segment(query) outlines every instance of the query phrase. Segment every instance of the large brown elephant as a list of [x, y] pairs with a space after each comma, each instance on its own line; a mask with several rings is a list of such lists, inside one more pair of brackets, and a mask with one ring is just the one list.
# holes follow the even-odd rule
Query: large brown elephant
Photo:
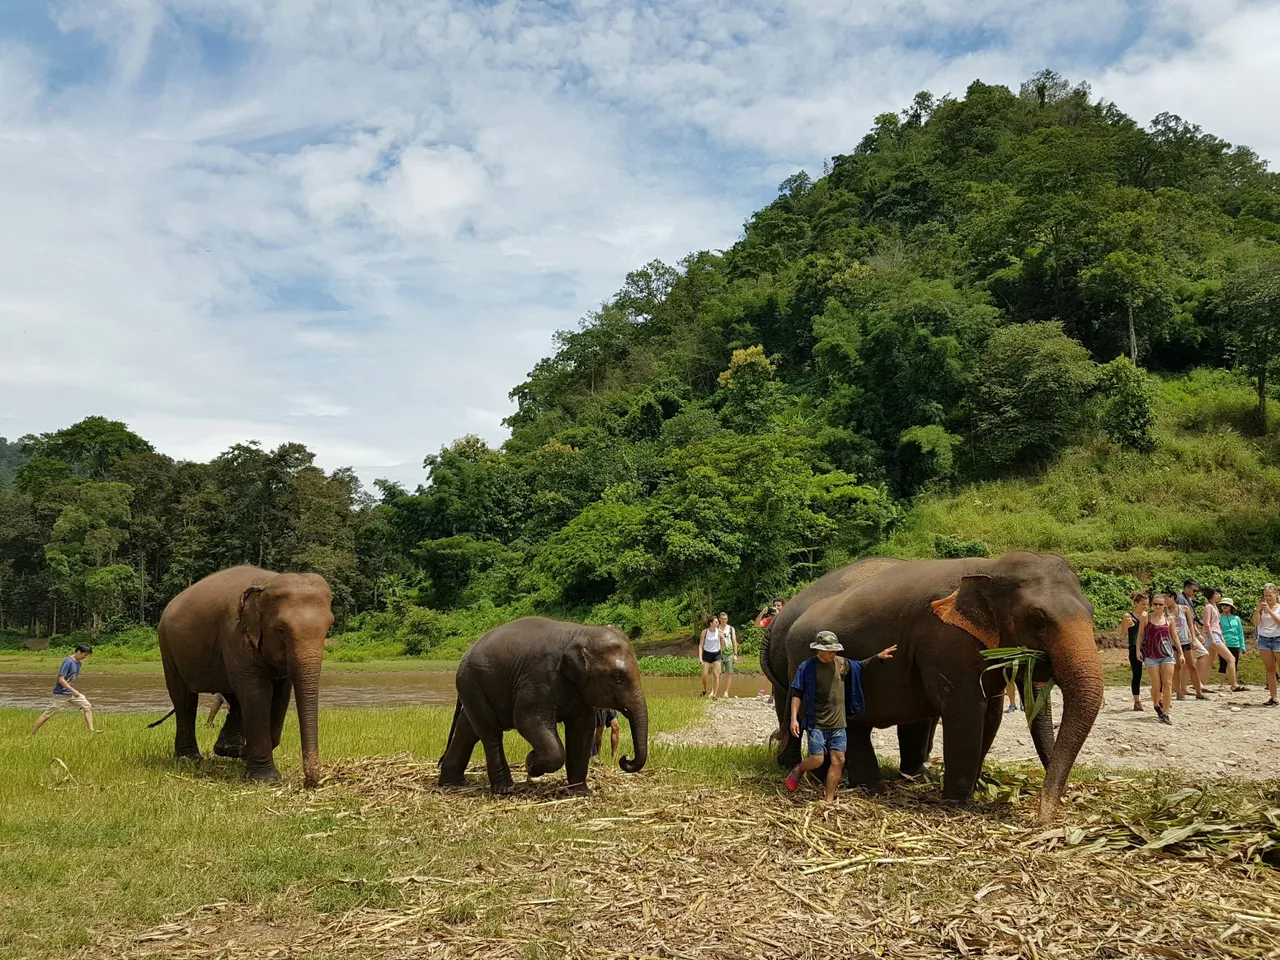
[[[533, 778], [565, 767], [570, 790], [584, 793], [595, 724], [594, 708], [617, 709], [629, 720], [635, 758], [621, 757], [618, 765], [626, 772], [639, 772], [647, 761], [647, 705], [633, 648], [625, 636], [615, 628], [564, 622], [538, 617], [525, 617], [489, 630], [474, 643], [461, 660], [456, 675], [458, 699], [446, 750], [439, 764], [441, 786], [465, 785], [464, 772], [477, 742], [483, 744], [490, 787], [496, 794], [512, 791], [513, 781], [503, 747], [503, 731], [515, 729], [533, 746], [526, 759], [526, 772]], [[565, 741], [562, 745], [556, 723], [564, 723]]]
[[[812, 583], [794, 596], [773, 619], [763, 641], [760, 659], [762, 670], [772, 685], [779, 726], [774, 736], [781, 747], [776, 762], [788, 771], [800, 761], [800, 742], [789, 736], [788, 685], [795, 668], [789, 670], [785, 639], [790, 626], [814, 604], [873, 578], [892, 566], [906, 562], [900, 559], [886, 556], [871, 556], [830, 572]], [[901, 772], [905, 777], [922, 778], [927, 776], [926, 767], [932, 748], [936, 717], [918, 723], [897, 725]]]
[[[810, 652], [809, 645], [820, 629], [835, 631], [849, 656], [862, 659], [894, 643], [900, 648], [894, 658], [865, 676], [865, 712], [850, 718], [847, 768], [851, 782], [871, 785], [879, 781], [878, 765], [870, 742], [871, 728], [899, 725], [904, 758], [927, 756], [927, 734], [938, 716], [944, 724], [945, 797], [969, 800], [1003, 716], [1002, 680], [979, 653], [982, 648], [1023, 646], [1047, 652], [1050, 664], [1032, 679], [1044, 682], [1051, 674], [1063, 692], [1063, 717], [1056, 741], [1047, 711], [1033, 725], [1032, 735], [1047, 772], [1038, 815], [1043, 822], [1053, 818], [1071, 769], [1102, 704], [1102, 671], [1093, 634], [1092, 607], [1081, 591], [1078, 578], [1061, 557], [1013, 552], [999, 559], [934, 560], [887, 563], [883, 557], [859, 576], [856, 565], [834, 573], [816, 601], [800, 604], [788, 621], [771, 629], [767, 660], [776, 691], [779, 678], [789, 680]], [[791, 740], [783, 751], [782, 764], [798, 760], [799, 744]], [[907, 725], [921, 742], [903, 743], [901, 725]], [[840, 590], [841, 575], [847, 576], [849, 585]]]
[[333, 621], [330, 586], [317, 574], [281, 574], [251, 566], [240, 566], [207, 576], [177, 595], [166, 607], [159, 625], [159, 643], [166, 681], [176, 718], [175, 755], [200, 759], [194, 728], [199, 692], [226, 694], [230, 709], [214, 752], [226, 756], [242, 756], [250, 779], [277, 779], [273, 751], [279, 744], [291, 693], [295, 695], [300, 729], [305, 785], [313, 788], [318, 782], [317, 714], [323, 643]]

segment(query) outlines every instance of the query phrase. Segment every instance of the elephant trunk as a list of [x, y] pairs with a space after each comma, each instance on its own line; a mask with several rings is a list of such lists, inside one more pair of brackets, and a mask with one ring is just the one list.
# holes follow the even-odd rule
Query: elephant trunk
[[304, 775], [304, 785], [309, 788], [315, 788], [319, 782], [318, 737], [318, 701], [322, 658], [318, 654], [313, 657], [302, 657], [290, 658], [290, 674], [293, 685], [299, 725]]
[[623, 708], [622, 712], [628, 721], [632, 736], [634, 757], [630, 758], [624, 755], [619, 760], [619, 766], [626, 773], [636, 773], [643, 769], [647, 761], [648, 749], [648, 722], [647, 705], [641, 696], [630, 708]]
[[[1044, 706], [1030, 723], [1030, 733], [1037, 753], [1044, 768], [1048, 770], [1055, 744], [1055, 735], [1053, 723], [1052, 698], [1046, 698]], [[1017, 684], [1019, 691], [1024, 690], [1025, 670], [1019, 673]], [[1033, 688], [1038, 697], [1043, 685], [1033, 681]], [[1031, 710], [1031, 704], [1024, 703], [1024, 709]]]
[[1054, 676], [1063, 693], [1063, 715], [1056, 741], [1049, 756], [1038, 818], [1039, 823], [1048, 823], [1053, 820], [1071, 769], [1099, 713], [1103, 700], [1103, 677], [1090, 620], [1081, 620], [1064, 628], [1047, 646]]

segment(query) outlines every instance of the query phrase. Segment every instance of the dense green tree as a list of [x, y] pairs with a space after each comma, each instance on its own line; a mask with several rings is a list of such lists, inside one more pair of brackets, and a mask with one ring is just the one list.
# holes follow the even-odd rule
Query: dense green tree
[[[1153, 440], [1145, 373], [1233, 363], [1255, 378], [1263, 426], [1280, 323], [1280, 180], [1251, 149], [1230, 144], [1169, 113], [1144, 126], [1079, 83], [1043, 70], [1015, 89], [974, 81], [959, 98], [920, 91], [902, 111], [878, 115], [866, 137], [817, 171], [793, 172], [729, 248], [641, 266], [579, 323], [554, 335], [553, 350], [513, 389], [509, 439], [497, 446], [466, 436], [424, 457], [425, 479], [413, 489], [381, 480], [365, 493], [350, 470], [322, 471], [302, 445], [236, 444], [208, 463], [174, 462], [120, 423], [98, 417], [0, 447], [0, 626], [66, 630], [138, 618], [154, 624], [168, 599], [198, 578], [236, 562], [319, 572], [333, 584], [339, 628], [358, 610], [396, 617], [416, 650], [431, 650], [441, 638], [441, 611], [471, 607], [477, 629], [494, 622], [496, 604], [577, 617], [597, 604], [690, 609], [690, 601], [751, 607], [881, 543], [918, 491], [1044, 465], [1095, 411], [1100, 432], [1122, 446], [1145, 451]], [[938, 553], [970, 555], [986, 546], [951, 538], [933, 544]]]
[[989, 462], [997, 466], [1042, 463], [1051, 459], [1070, 439], [1084, 417], [1085, 398], [1098, 379], [1097, 368], [1081, 345], [1065, 336], [1059, 323], [1035, 323], [1009, 326], [996, 331], [987, 342], [983, 365], [979, 368], [972, 401], [979, 445]]
[[1258, 398], [1258, 421], [1264, 433], [1268, 427], [1267, 395], [1269, 374], [1275, 363], [1280, 345], [1280, 256], [1273, 255], [1241, 270], [1228, 279], [1225, 292], [1231, 323], [1231, 332], [1237, 351], [1237, 361], [1256, 381]]

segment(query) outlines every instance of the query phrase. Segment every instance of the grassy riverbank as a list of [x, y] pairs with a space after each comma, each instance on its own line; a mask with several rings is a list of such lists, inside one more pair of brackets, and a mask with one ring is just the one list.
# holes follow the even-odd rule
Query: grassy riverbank
[[[327, 672], [391, 672], [454, 671], [459, 661], [411, 657], [397, 657], [363, 660], [346, 660], [326, 657], [323, 669]], [[95, 652], [87, 662], [85, 670], [107, 674], [161, 674], [163, 670], [158, 651], [150, 651], [143, 655], [119, 655], [118, 647], [95, 647]], [[68, 651], [64, 649], [47, 649], [39, 651], [0, 652], [0, 673], [25, 674], [54, 674]], [[648, 676], [697, 676], [700, 672], [699, 661], [686, 657], [662, 656], [658, 657], [640, 657], [641, 673]], [[744, 656], [737, 661], [736, 670], [741, 675], [759, 675], [759, 658]]]
[[[146, 729], [141, 715], [113, 715], [105, 733], [91, 738], [69, 719], [28, 740], [26, 711], [0, 711], [0, 896], [5, 904], [0, 956], [17, 958], [183, 956], [290, 957], [623, 957], [713, 953], [788, 955], [797, 928], [824, 954], [872, 951], [882, 957], [953, 956], [958, 942], [1008, 955], [1069, 956], [1102, 948], [1114, 956], [1141, 953], [1136, 936], [1152, 920], [1190, 956], [1230, 945], [1233, 957], [1263, 956], [1276, 931], [1277, 874], [1257, 858], [1275, 856], [1280, 834], [1265, 820], [1257, 787], [1235, 782], [1179, 792], [1174, 780], [1079, 771], [1064, 812], [1072, 832], [1046, 833], [1032, 827], [1038, 771], [992, 768], [970, 812], [939, 806], [934, 786], [895, 787], [883, 798], [844, 794], [833, 808], [815, 805], [807, 788], [796, 805], [779, 792], [777, 771], [763, 748], [653, 747], [647, 771], [627, 777], [608, 764], [593, 769], [590, 799], [563, 799], [560, 775], [511, 799], [494, 800], [482, 788], [444, 795], [431, 786], [451, 715], [446, 708], [324, 711], [321, 730], [325, 780], [317, 791], [300, 790], [296, 732], [287, 728], [281, 753], [282, 786], [249, 787], [231, 762], [173, 763], [169, 737]], [[655, 699], [651, 704], [654, 735], [690, 723], [704, 707], [692, 699]], [[510, 734], [507, 753], [518, 761], [526, 746]], [[1119, 860], [1154, 837], [1161, 842]], [[1100, 883], [1068, 883], [1084, 873]]]

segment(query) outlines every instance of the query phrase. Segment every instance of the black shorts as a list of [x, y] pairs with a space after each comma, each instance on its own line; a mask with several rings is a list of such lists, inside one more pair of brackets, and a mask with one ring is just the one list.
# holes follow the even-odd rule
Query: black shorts
[[722, 660], [722, 655], [721, 651], [709, 652], [704, 649], [701, 653], [701, 658], [703, 663], [711, 664]]
[[[1238, 668], [1238, 666], [1241, 654], [1245, 651], [1238, 648], [1228, 647]], [[1227, 672], [1227, 661], [1219, 655], [1219, 667], [1218, 672], [1225, 675]]]

